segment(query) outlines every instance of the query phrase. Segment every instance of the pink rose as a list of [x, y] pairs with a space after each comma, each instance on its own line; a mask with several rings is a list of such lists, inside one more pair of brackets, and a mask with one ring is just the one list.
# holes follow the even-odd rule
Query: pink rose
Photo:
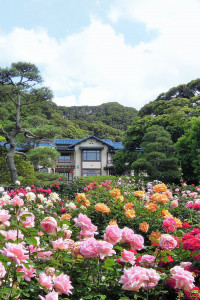
[[145, 269], [139, 266], [134, 266], [136, 267], [132, 267], [129, 269], [125, 269], [124, 274], [123, 276], [122, 274], [120, 281], [118, 282], [123, 284], [122, 289], [127, 290], [136, 291], [138, 292], [140, 288], [144, 286], [144, 282], [148, 280], [148, 277], [146, 273]]
[[194, 286], [194, 284], [193, 284], [195, 280], [191, 272], [185, 270], [181, 267], [180, 266], [176, 266], [171, 269], [170, 268], [170, 273], [173, 277], [176, 283], [175, 289], [180, 289], [190, 291]]
[[8, 220], [10, 219], [11, 215], [9, 215], [9, 211], [7, 210], [2, 209], [1, 211], [0, 209], [0, 222], [2, 222], [2, 224], [6, 225], [4, 226], [9, 226], [10, 224], [10, 222]]
[[52, 290], [53, 286], [52, 283], [53, 285], [52, 281], [52, 277], [49, 275], [47, 275], [43, 272], [39, 274], [39, 277], [38, 281], [42, 287], [44, 287], [48, 289], [48, 290]]
[[[24, 228], [31, 228], [35, 226], [34, 220], [35, 222], [35, 217], [33, 213], [25, 211], [21, 213], [20, 212], [19, 218], [22, 223]], [[25, 217], [25, 221], [24, 219]]]
[[20, 276], [23, 278], [27, 281], [29, 282], [32, 280], [30, 279], [36, 276], [35, 274], [35, 270], [32, 265], [29, 265], [29, 269], [27, 268], [23, 265], [17, 268], [17, 272], [19, 272], [24, 273]]
[[135, 264], [135, 262], [136, 258], [134, 253], [125, 249], [124, 250], [121, 254], [120, 261], [125, 262], [127, 262], [133, 265]]
[[45, 298], [39, 295], [40, 299], [43, 300], [58, 300], [58, 293], [54, 291], [53, 291], [49, 293], [48, 293]]
[[38, 251], [37, 255], [38, 259], [43, 260], [41, 261], [45, 261], [50, 260], [50, 256], [52, 255], [52, 251], [40, 251], [44, 249], [38, 249]]
[[106, 257], [114, 255], [112, 254], [116, 254], [117, 253], [113, 250], [113, 246], [112, 244], [105, 241], [98, 241], [97, 246], [97, 250], [99, 254], [100, 258], [100, 259], [104, 259]]
[[24, 237], [24, 236], [21, 231], [20, 229], [17, 233], [17, 230], [11, 230], [5, 231], [1, 230], [0, 233], [5, 236], [5, 240], [13, 240], [13, 241], [17, 240], [17, 235], [18, 233], [18, 238], [23, 239]]
[[178, 201], [177, 200], [173, 200], [172, 202], [171, 200], [170, 206], [173, 208], [177, 208], [178, 206]]
[[3, 198], [0, 198], [0, 206], [3, 206], [5, 203], [5, 198], [1, 197]]
[[121, 278], [119, 282], [123, 284], [122, 289], [127, 290], [136, 291], [138, 292], [140, 288], [149, 289], [155, 287], [160, 279], [160, 276], [155, 270], [151, 269], [146, 269], [142, 267], [138, 266], [136, 266], [131, 268], [124, 271], [124, 275]]
[[104, 235], [104, 240], [112, 244], [113, 245], [114, 245], [120, 241], [122, 236], [122, 230], [116, 225], [108, 225], [106, 228], [106, 233]]
[[162, 225], [166, 232], [172, 232], [176, 230], [177, 229], [177, 225], [175, 220], [172, 218], [167, 218], [163, 221], [163, 225]]
[[162, 236], [161, 234], [160, 242], [160, 246], [163, 250], [167, 250], [171, 251], [172, 250], [177, 246], [177, 242], [175, 238], [172, 236], [168, 234], [163, 234]]
[[133, 240], [134, 238], [134, 231], [131, 229], [127, 227], [124, 227], [122, 230], [122, 237], [121, 241], [122, 243], [125, 242], [130, 244]]
[[82, 256], [86, 258], [97, 257], [99, 253], [98, 252], [98, 243], [96, 239], [94, 238], [88, 238], [84, 240], [83, 241], [80, 246], [80, 253]]
[[80, 213], [78, 216], [78, 218], [74, 218], [75, 226], [79, 226], [81, 229], [80, 235], [82, 236], [82, 235], [86, 237], [93, 237], [96, 233], [97, 235], [97, 228], [96, 226], [92, 224], [91, 219], [87, 217], [88, 216]]
[[149, 255], [143, 255], [141, 258], [140, 262], [141, 266], [147, 268], [153, 266], [155, 261], [155, 256]]
[[130, 244], [132, 249], [133, 248], [135, 250], [139, 250], [143, 249], [144, 245], [144, 240], [143, 236], [138, 234], [134, 234], [133, 236], [133, 240]]
[[56, 290], [59, 294], [63, 294], [63, 293], [68, 295], [73, 293], [69, 290], [73, 289], [73, 286], [71, 284], [70, 277], [67, 275], [62, 274], [60, 275], [55, 278], [54, 279], [54, 285]]
[[148, 280], [144, 282], [144, 289], [151, 289], [155, 287], [158, 283], [159, 279], [160, 281], [160, 276], [154, 269], [150, 268], [151, 269], [146, 269], [146, 275], [148, 276]]
[[10, 201], [11, 205], [20, 207], [24, 205], [24, 203], [23, 199], [22, 199], [18, 196], [16, 196]]
[[3, 264], [2, 263], [1, 261], [0, 264], [0, 278], [3, 278], [5, 276], [6, 272], [6, 270]]
[[25, 262], [27, 261], [25, 260], [29, 258], [28, 251], [24, 246], [22, 243], [15, 244], [11, 243], [6, 243], [4, 248], [0, 252], [3, 256], [7, 256], [5, 257], [9, 258], [17, 263], [17, 265], [19, 265], [23, 262]]
[[186, 203], [186, 207], [191, 208], [193, 207], [194, 203], [193, 201], [189, 201]]
[[57, 220], [56, 222], [55, 218], [51, 217], [46, 217], [46, 218], [42, 220], [40, 224], [42, 229], [47, 233], [54, 233], [56, 228], [57, 228]]

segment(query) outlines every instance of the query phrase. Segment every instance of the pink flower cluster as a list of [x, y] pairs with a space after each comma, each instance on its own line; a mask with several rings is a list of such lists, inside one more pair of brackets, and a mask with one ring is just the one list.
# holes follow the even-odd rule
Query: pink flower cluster
[[133, 267], [124, 271], [124, 275], [122, 275], [120, 281], [118, 282], [123, 284], [122, 289], [127, 290], [136, 291], [138, 292], [140, 288], [149, 289], [151, 289], [157, 285], [159, 280], [160, 280], [160, 276], [153, 268], [147, 269], [139, 266], [135, 266]]
[[[73, 287], [71, 284], [70, 278], [68, 275], [64, 274], [62, 274], [53, 278], [52, 277], [51, 275], [46, 275], [43, 271], [39, 276], [38, 281], [42, 287], [49, 289], [47, 290], [52, 290], [53, 288], [54, 287], [58, 294], [68, 294], [66, 295], [72, 294], [71, 289], [73, 289]], [[49, 295], [49, 299], [51, 299], [50, 297]], [[48, 299], [47, 297], [46, 299]]]
[[99, 257], [102, 259], [103, 259], [108, 256], [111, 256], [116, 253], [113, 249], [113, 245], [111, 243], [104, 241], [97, 241], [95, 238], [91, 237], [92, 238], [87, 238], [82, 241], [80, 245], [80, 254], [85, 258]]
[[177, 225], [175, 220], [172, 218], [167, 218], [163, 221], [163, 225], [162, 225], [166, 232], [172, 232], [176, 230], [177, 229]]
[[15, 261], [18, 266], [22, 263], [25, 262], [26, 264], [26, 259], [28, 259], [29, 258], [28, 251], [24, 246], [23, 243], [13, 244], [15, 243], [6, 243], [4, 248], [0, 252], [2, 255], [6, 257], [11, 259], [11, 260]]
[[80, 213], [78, 216], [78, 218], [74, 218], [75, 226], [79, 226], [81, 229], [80, 236], [90, 237], [94, 237], [95, 234], [97, 234], [97, 226], [93, 225], [90, 218], [86, 217], [88, 216]]
[[194, 287], [194, 280], [195, 280], [191, 272], [185, 270], [180, 266], [176, 266], [171, 269], [170, 268], [170, 273], [173, 277], [176, 283], [175, 288], [176, 289], [181, 289], [189, 291]]

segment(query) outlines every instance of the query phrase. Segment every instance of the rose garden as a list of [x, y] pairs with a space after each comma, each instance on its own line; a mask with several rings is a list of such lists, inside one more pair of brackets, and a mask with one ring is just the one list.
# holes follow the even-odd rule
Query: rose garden
[[200, 269], [200, 228], [199, 223], [200, 201], [200, 187], [192, 185], [186, 186], [168, 186], [160, 182], [150, 182], [146, 185], [136, 184], [132, 178], [126, 178], [98, 183], [94, 182], [84, 187], [74, 186], [72, 191], [66, 190], [64, 184], [60, 182], [47, 189], [33, 186], [23, 188], [17, 185], [12, 191], [0, 186], [0, 293], [1, 299], [44, 299], [48, 300], [67, 299], [119, 299], [123, 300], [134, 299], [189, 299], [194, 300], [200, 298]]

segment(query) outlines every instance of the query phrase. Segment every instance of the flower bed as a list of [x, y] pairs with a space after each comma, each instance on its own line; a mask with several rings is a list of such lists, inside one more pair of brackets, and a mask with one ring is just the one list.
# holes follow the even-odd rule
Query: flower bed
[[0, 188], [0, 293], [1, 299], [44, 299], [48, 300], [65, 299], [119, 299], [123, 300], [134, 299], [190, 299], [194, 300], [200, 298], [200, 278], [199, 274], [200, 256], [200, 188], [191, 186], [169, 190], [165, 184], [156, 182], [147, 184], [145, 188], [138, 190], [135, 184], [130, 179], [120, 180], [113, 182], [91, 183], [84, 189], [84, 193], [76, 193], [75, 200], [71, 201], [63, 195], [60, 199], [59, 186], [47, 189], [29, 187], [25, 189], [21, 188], [8, 192]]

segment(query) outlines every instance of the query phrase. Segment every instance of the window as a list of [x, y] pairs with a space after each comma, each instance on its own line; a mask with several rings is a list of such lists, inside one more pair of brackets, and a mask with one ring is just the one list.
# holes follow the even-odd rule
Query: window
[[83, 150], [83, 161], [100, 161], [100, 150]]
[[70, 162], [70, 155], [62, 155], [64, 156], [60, 156], [58, 159], [58, 162], [61, 163], [65, 163]]
[[101, 175], [101, 170], [99, 169], [83, 169], [83, 176], [96, 176]]

